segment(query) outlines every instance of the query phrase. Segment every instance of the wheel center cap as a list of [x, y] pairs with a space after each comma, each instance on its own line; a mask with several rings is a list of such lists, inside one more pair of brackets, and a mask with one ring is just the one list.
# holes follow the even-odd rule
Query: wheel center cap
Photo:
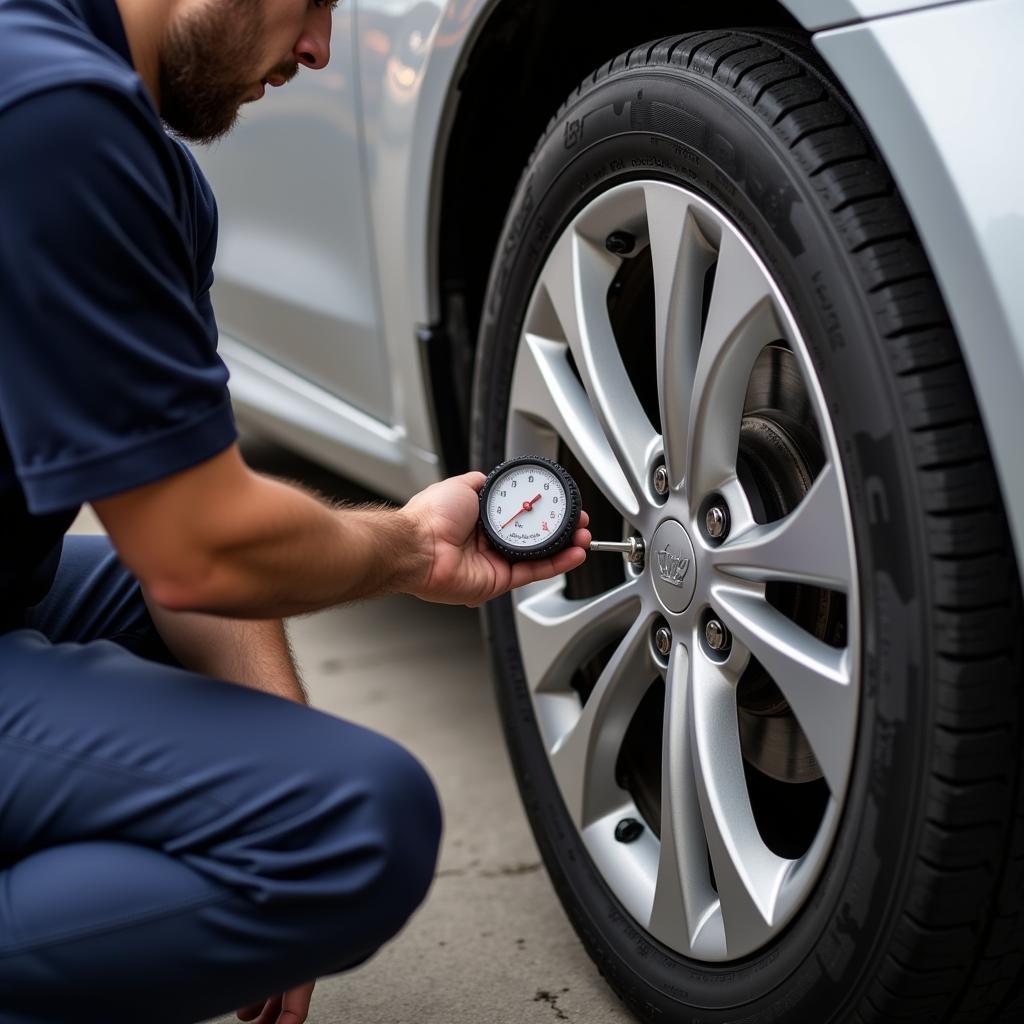
[[693, 599], [696, 583], [696, 564], [694, 548], [684, 527], [677, 520], [666, 520], [658, 527], [653, 536], [648, 559], [656, 591], [660, 600], [668, 611], [678, 613], [684, 611]]

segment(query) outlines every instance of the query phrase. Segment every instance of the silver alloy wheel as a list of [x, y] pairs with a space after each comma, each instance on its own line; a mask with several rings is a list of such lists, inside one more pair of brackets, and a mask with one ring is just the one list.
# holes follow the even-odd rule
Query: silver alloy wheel
[[[859, 704], [859, 608], [855, 548], [839, 452], [808, 352], [782, 295], [753, 249], [721, 211], [687, 190], [663, 181], [636, 181], [615, 187], [589, 203], [559, 237], [544, 264], [525, 316], [511, 387], [506, 454], [536, 453], [555, 458], [562, 442], [623, 519], [623, 534], [643, 537], [649, 554], [642, 572], [626, 567], [624, 582], [598, 596], [580, 600], [565, 596], [566, 577], [525, 588], [514, 596], [516, 626], [538, 726], [565, 803], [598, 870], [633, 918], [666, 946], [702, 961], [727, 961], [747, 955], [776, 936], [806, 900], [827, 859], [846, 793], [853, 755]], [[774, 680], [797, 720], [829, 789], [827, 805], [810, 846], [795, 860], [772, 852], [758, 829], [745, 776], [737, 707], [737, 684], [753, 657]], [[787, 345], [804, 379], [825, 460], [800, 502], [781, 518], [759, 524], [737, 471], [743, 404], [754, 363], [767, 344]], [[625, 368], [609, 315], [607, 295], [626, 257], [609, 252], [605, 242], [611, 232], [627, 232], [637, 239], [632, 256], [649, 246], [653, 276], [658, 398], [663, 434], [653, 426]], [[650, 827], [628, 844], [615, 839], [616, 826], [623, 818], [642, 818], [636, 802], [616, 779], [616, 759], [635, 711], [658, 675], [666, 681], [661, 774], [660, 840]], [[845, 644], [839, 647], [812, 634], [769, 602], [767, 588], [777, 582], [804, 584], [845, 596]], [[573, 673], [585, 660], [621, 637], [584, 703], [572, 685]], [[722, 498], [728, 508], [729, 532], [720, 544], [705, 534], [707, 499]], [[726, 626], [732, 645], [720, 656], [701, 642], [710, 614]], [[652, 638], [662, 622], [671, 630], [671, 653], [662, 658]], [[666, 497], [654, 488], [655, 471], [663, 461], [670, 481]], [[704, 282], [715, 267], [709, 298]]]

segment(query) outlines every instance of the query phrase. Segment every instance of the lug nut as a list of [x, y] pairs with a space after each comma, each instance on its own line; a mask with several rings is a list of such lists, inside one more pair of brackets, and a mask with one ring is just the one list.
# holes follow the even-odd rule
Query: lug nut
[[705, 628], [705, 640], [709, 648], [714, 651], [720, 653], [724, 651], [728, 648], [730, 641], [729, 633], [725, 626], [717, 619], [712, 618], [707, 621]]
[[615, 830], [615, 836], [616, 840], [622, 843], [631, 843], [638, 839], [644, 830], [644, 826], [641, 822], [634, 818], [624, 818], [617, 823]]
[[654, 637], [656, 648], [661, 655], [666, 656], [670, 654], [672, 641], [672, 635], [671, 631], [668, 627], [663, 625], [656, 629]]
[[669, 490], [669, 480], [667, 470], [664, 465], [659, 465], [655, 471], [653, 477], [653, 485], [655, 490], [658, 494], [663, 496], [667, 494]]
[[728, 513], [724, 505], [716, 504], [708, 508], [705, 519], [705, 525], [707, 533], [712, 539], [719, 540], [723, 539], [729, 530]]
[[605, 244], [608, 251], [616, 255], [626, 255], [632, 252], [636, 243], [635, 237], [630, 233], [623, 231], [615, 231], [607, 236]]

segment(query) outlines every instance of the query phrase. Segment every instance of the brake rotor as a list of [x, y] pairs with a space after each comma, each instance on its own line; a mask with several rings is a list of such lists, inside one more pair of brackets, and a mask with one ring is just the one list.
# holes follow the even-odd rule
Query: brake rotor
[[[808, 492], [824, 460], [807, 393], [793, 353], [783, 345], [772, 345], [763, 350], [755, 363], [748, 388], [740, 434], [740, 477], [757, 522], [777, 521], [794, 509]], [[805, 735], [778, 686], [756, 661], [751, 662], [738, 687], [738, 712], [741, 747], [745, 759], [760, 772], [782, 783], [803, 783], [822, 778], [822, 772]], [[824, 639], [835, 633], [841, 610], [836, 605], [836, 596], [824, 589], [777, 583], [769, 587], [768, 598], [773, 605], [812, 634]]]

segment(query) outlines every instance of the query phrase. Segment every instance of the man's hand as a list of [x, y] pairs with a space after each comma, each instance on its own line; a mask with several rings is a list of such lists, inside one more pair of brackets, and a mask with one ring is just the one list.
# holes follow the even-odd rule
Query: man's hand
[[315, 984], [314, 980], [276, 996], [270, 997], [263, 1002], [240, 1008], [235, 1015], [242, 1021], [254, 1024], [302, 1024], [306, 1021], [313, 991]]
[[512, 589], [566, 572], [584, 563], [591, 537], [588, 528], [589, 516], [583, 512], [571, 546], [550, 559], [510, 564], [490, 546], [479, 527], [479, 493], [486, 479], [482, 472], [471, 472], [432, 485], [413, 497], [401, 511], [409, 520], [410, 536], [418, 538], [419, 569], [410, 580], [396, 580], [396, 588], [433, 602], [477, 606]]

